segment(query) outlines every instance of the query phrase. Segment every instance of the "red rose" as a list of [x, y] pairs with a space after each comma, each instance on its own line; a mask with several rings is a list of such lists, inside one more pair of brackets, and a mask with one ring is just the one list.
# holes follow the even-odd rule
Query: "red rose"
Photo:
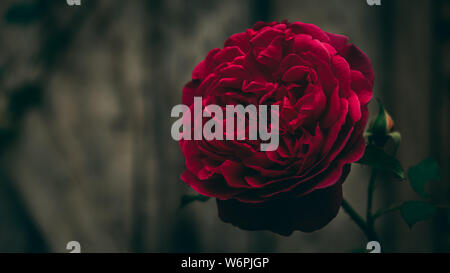
[[183, 89], [183, 103], [191, 107], [195, 97], [203, 97], [204, 104], [229, 105], [279, 105], [279, 147], [274, 151], [260, 151], [260, 141], [179, 140], [185, 158], [186, 168], [181, 179], [199, 193], [207, 196], [216, 197], [220, 218], [241, 228], [251, 230], [268, 230], [288, 236], [295, 230], [310, 232], [323, 227], [337, 215], [342, 199], [342, 184], [352, 163], [360, 159], [364, 153], [365, 143], [363, 133], [368, 117], [367, 105], [372, 96], [374, 75], [371, 63], [367, 56], [353, 44], [349, 44], [347, 37], [325, 32], [315, 25], [298, 22], [265, 23], [259, 22], [245, 32], [232, 35], [225, 43], [224, 48], [211, 50], [206, 57], [193, 71], [192, 79]]

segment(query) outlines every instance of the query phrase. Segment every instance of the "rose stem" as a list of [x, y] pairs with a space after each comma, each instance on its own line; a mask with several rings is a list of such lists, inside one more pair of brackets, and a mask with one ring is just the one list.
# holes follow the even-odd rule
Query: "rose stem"
[[377, 173], [375, 169], [373, 167], [370, 177], [369, 186], [368, 184], [367, 204], [366, 217], [368, 229], [373, 231], [374, 229], [375, 220], [372, 213], [373, 197], [374, 192]]
[[372, 240], [378, 241], [378, 237], [374, 230], [369, 228], [367, 224], [363, 219], [351, 206], [344, 198], [342, 201], [342, 207], [350, 217], [358, 226], [364, 233], [370, 242]]

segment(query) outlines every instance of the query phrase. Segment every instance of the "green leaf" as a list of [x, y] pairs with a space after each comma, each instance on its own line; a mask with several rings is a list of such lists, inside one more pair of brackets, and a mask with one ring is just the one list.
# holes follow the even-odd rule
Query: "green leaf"
[[197, 201], [201, 202], [205, 202], [209, 200], [211, 198], [203, 195], [183, 195], [181, 199], [180, 208], [184, 208], [185, 207], [191, 203]]
[[400, 163], [394, 156], [387, 154], [384, 150], [373, 145], [367, 145], [363, 158], [356, 163], [367, 165], [380, 170], [392, 172], [395, 176], [401, 179], [405, 179], [405, 175], [404, 170]]
[[395, 146], [395, 150], [396, 152], [400, 144], [401, 140], [401, 134], [399, 132], [395, 131], [396, 132], [389, 133], [388, 135], [393, 141]]
[[425, 191], [425, 187], [428, 181], [433, 180], [440, 181], [440, 169], [438, 163], [434, 159], [430, 158], [426, 159], [415, 166], [410, 168], [408, 171], [408, 178], [409, 176], [411, 186], [414, 190], [417, 193], [423, 198], [427, 198], [431, 195]]
[[403, 218], [411, 229], [417, 222], [424, 221], [432, 217], [436, 211], [436, 207], [432, 204], [427, 202], [415, 201], [408, 201], [403, 204], [401, 208], [401, 214]]

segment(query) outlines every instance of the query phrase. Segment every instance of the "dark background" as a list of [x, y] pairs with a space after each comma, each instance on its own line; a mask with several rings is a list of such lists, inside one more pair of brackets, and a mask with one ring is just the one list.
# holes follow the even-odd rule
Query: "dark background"
[[[81, 6], [69, 7], [64, 0], [18, 1], [7, 0], [0, 4], [0, 252], [66, 252], [66, 243], [73, 240], [80, 241], [83, 252], [181, 252], [186, 251], [215, 252], [350, 252], [365, 247], [367, 242], [362, 233], [342, 210], [334, 221], [322, 230], [311, 234], [296, 233], [288, 238], [265, 232], [245, 232], [219, 221], [213, 201], [191, 205], [183, 210], [178, 210], [181, 196], [194, 193], [178, 178], [185, 166], [178, 144], [170, 136], [170, 109], [180, 103], [182, 85], [189, 80], [192, 69], [213, 47], [222, 47], [224, 40], [233, 33], [241, 32], [259, 20], [287, 20], [313, 23], [327, 31], [346, 35], [370, 56], [376, 72], [375, 96], [381, 99], [396, 121], [396, 128], [404, 136], [398, 155], [406, 168], [430, 156], [438, 159], [442, 170], [442, 181], [432, 185], [433, 200], [443, 203], [449, 200], [450, 78], [450, 0], [383, 0], [380, 7], [366, 5], [366, 0], [174, 0], [160, 1], [81, 0]], [[438, 215], [434, 220], [417, 224], [411, 231], [396, 212], [384, 217], [378, 224], [383, 252], [433, 252], [450, 251], [450, 230], [445, 214]], [[383, 208], [399, 201], [419, 198], [406, 183], [383, 177], [377, 187], [375, 208]], [[356, 165], [344, 186], [344, 195], [361, 214], [365, 209], [368, 170]]]

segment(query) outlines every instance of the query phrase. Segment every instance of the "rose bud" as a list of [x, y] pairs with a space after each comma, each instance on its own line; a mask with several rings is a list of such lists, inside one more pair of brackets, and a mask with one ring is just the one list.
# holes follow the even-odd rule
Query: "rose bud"
[[384, 136], [387, 135], [393, 131], [395, 124], [392, 118], [388, 112], [380, 102], [379, 104], [379, 110], [378, 114], [371, 122], [368, 131], [369, 132], [374, 135]]
[[393, 132], [395, 124], [392, 118], [388, 112], [379, 101], [379, 110], [377, 115], [370, 123], [367, 136], [370, 143], [374, 144], [380, 147], [384, 147], [390, 138], [394, 140], [396, 146], [399, 146], [400, 136], [398, 132]]
[[269, 230], [286, 236], [297, 230], [311, 232], [324, 227], [337, 215], [342, 201], [342, 185], [350, 169], [350, 164], [361, 159], [365, 149], [365, 141], [363, 134], [368, 118], [368, 104], [372, 97], [374, 80], [374, 72], [369, 58], [345, 36], [325, 32], [315, 25], [298, 22], [291, 23], [284, 21], [268, 23], [260, 22], [244, 32], [235, 34], [225, 41], [223, 49], [212, 49], [193, 71], [192, 80], [185, 85], [182, 96], [183, 104], [193, 108], [194, 97], [203, 97], [203, 106], [214, 104], [225, 109], [227, 105], [279, 105], [279, 147], [272, 151], [261, 151], [260, 145], [264, 140], [194, 140], [180, 139], [180, 144], [185, 160], [186, 169], [181, 177], [184, 182], [200, 194], [216, 198], [220, 219], [246, 230]]

